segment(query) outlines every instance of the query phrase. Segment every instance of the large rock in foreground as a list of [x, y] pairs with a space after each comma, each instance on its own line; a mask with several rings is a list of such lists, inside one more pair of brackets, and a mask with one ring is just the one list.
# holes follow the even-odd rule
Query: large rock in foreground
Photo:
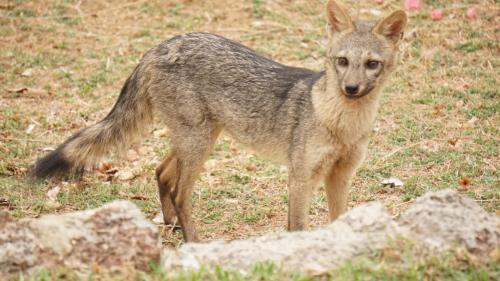
[[84, 273], [96, 268], [103, 268], [112, 273], [132, 268], [147, 271], [151, 262], [160, 262], [169, 273], [215, 266], [247, 272], [257, 263], [272, 262], [286, 270], [308, 274], [324, 274], [348, 260], [391, 245], [391, 240], [402, 238], [410, 240], [420, 249], [426, 249], [432, 254], [454, 247], [462, 247], [483, 260], [488, 260], [495, 250], [498, 254], [500, 239], [500, 218], [486, 212], [474, 201], [451, 190], [442, 190], [428, 193], [420, 198], [396, 221], [385, 211], [381, 203], [370, 203], [361, 205], [347, 212], [332, 224], [312, 231], [270, 234], [246, 240], [209, 242], [204, 244], [187, 243], [176, 250], [162, 249], [157, 229], [143, 217], [135, 205], [125, 201], [114, 202], [97, 209], [60, 215], [49, 215], [36, 219], [25, 219], [14, 222], [0, 212], [0, 281], [3, 275], [34, 272], [41, 267], [50, 268], [62, 266]]
[[369, 203], [353, 208], [329, 226], [308, 232], [302, 232], [271, 234], [248, 240], [225, 242], [221, 241], [204, 244], [185, 244], [175, 252], [166, 252], [164, 263], [168, 270], [186, 270], [217, 265], [247, 273], [255, 263], [271, 261], [287, 270], [310, 274], [325, 274], [340, 264], [355, 257], [389, 246], [390, 240], [399, 237], [411, 240], [414, 245], [439, 253], [453, 247], [463, 247], [485, 261], [493, 251], [499, 247], [500, 239], [500, 220], [497, 216], [488, 214], [474, 200], [461, 196], [453, 190], [442, 190], [435, 192], [431, 192], [421, 197], [396, 221], [386, 212], [380, 203]]
[[62, 266], [82, 272], [89, 272], [91, 267], [105, 269], [110, 272], [119, 271], [125, 268], [147, 269], [151, 261], [160, 261], [161, 247], [157, 228], [145, 219], [138, 208], [132, 203], [125, 201], [116, 201], [97, 209], [58, 215], [46, 215], [36, 219], [25, 219], [15, 222], [11, 221], [5, 216], [0, 216], [0, 280], [2, 274], [8, 275], [20, 272], [30, 273], [41, 267], [49, 268]]
[[247, 240], [238, 240], [229, 242], [219, 241], [203, 244], [188, 243], [184, 245], [176, 252], [167, 252], [165, 258], [165, 265], [169, 270], [190, 269], [196, 269], [202, 266], [208, 266], [219, 265], [225, 268], [239, 270], [244, 272], [252, 268], [255, 263], [271, 261], [278, 265], [283, 266], [285, 270], [298, 271], [308, 274], [318, 274], [328, 271], [348, 259], [374, 250], [383, 248], [391, 238], [395, 238], [394, 234], [399, 233], [398, 227], [380, 203], [369, 203], [353, 209], [329, 226], [312, 231], [294, 232], [287, 232], [267, 235]]
[[463, 246], [471, 253], [483, 259], [487, 259], [489, 254], [495, 249], [499, 247], [500, 239], [500, 221], [499, 217], [488, 213], [473, 200], [469, 198], [461, 196], [456, 192], [448, 189], [435, 192], [430, 192], [418, 198], [414, 204], [402, 214], [400, 221], [401, 226], [405, 236], [412, 241], [416, 241], [425, 246], [432, 249], [441, 251], [454, 246]]

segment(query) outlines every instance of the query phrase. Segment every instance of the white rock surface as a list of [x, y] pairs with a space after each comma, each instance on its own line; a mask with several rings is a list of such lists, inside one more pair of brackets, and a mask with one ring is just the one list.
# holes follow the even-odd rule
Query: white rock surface
[[323, 273], [349, 258], [372, 250], [379, 249], [385, 245], [394, 233], [398, 233], [397, 225], [391, 218], [380, 203], [370, 203], [355, 208], [327, 227], [307, 232], [296, 232], [265, 235], [257, 238], [245, 240], [227, 242], [219, 241], [203, 244], [185, 244], [176, 252], [167, 252], [165, 256], [165, 266], [169, 269], [195, 269], [203, 265], [208, 266], [218, 264], [228, 268], [244, 271], [250, 269], [255, 263], [271, 261], [282, 266], [286, 270], [298, 270], [310, 274]]
[[470, 252], [480, 257], [485, 258], [497, 247], [500, 245], [500, 217], [488, 213], [473, 200], [469, 198], [461, 196], [455, 191], [447, 189], [428, 193], [417, 199], [415, 203], [403, 213], [400, 222], [406, 236], [415, 241], [426, 244], [426, 246], [442, 251], [453, 246], [464, 246]]
[[91, 266], [99, 266], [112, 272], [119, 271], [126, 266], [144, 270], [149, 269], [150, 262], [160, 260], [161, 247], [157, 228], [145, 219], [138, 208], [132, 203], [125, 201], [115, 201], [97, 209], [58, 215], [48, 215], [35, 219], [23, 219], [15, 222], [5, 216], [1, 216], [0, 223], [0, 280], [3, 280], [2, 275], [16, 274], [21, 271], [28, 273], [33, 272], [40, 267], [64, 266], [75, 270], [84, 272], [89, 271]]
[[488, 261], [491, 253], [500, 249], [500, 218], [486, 212], [473, 200], [459, 195], [456, 191], [443, 190], [429, 193], [416, 200], [398, 220], [394, 220], [384, 209], [381, 203], [374, 202], [361, 205], [348, 211], [332, 224], [312, 231], [269, 234], [247, 240], [217, 241], [201, 244], [187, 243], [176, 250], [162, 249], [157, 228], [143, 217], [135, 205], [126, 201], [119, 201], [107, 204], [97, 209], [59, 215], [47, 215], [37, 219], [25, 219], [15, 222], [4, 212], [0, 212], [0, 281], [6, 275], [24, 272], [29, 274], [41, 267], [49, 268], [62, 265], [80, 272], [88, 272], [96, 265], [113, 272], [132, 267], [147, 271], [151, 262], [160, 262], [167, 272], [175, 272], [217, 265], [224, 268], [247, 272], [257, 263], [270, 261], [290, 271], [316, 275], [326, 273], [348, 260], [389, 246], [391, 241], [400, 237], [411, 240], [414, 245], [439, 253], [451, 247], [463, 247], [482, 260]]
[[252, 239], [227, 242], [219, 241], [203, 244], [184, 244], [176, 252], [169, 251], [164, 253], [164, 264], [167, 270], [182, 270], [219, 265], [226, 268], [248, 272], [255, 263], [271, 261], [287, 270], [296, 271], [307, 274], [325, 274], [343, 262], [356, 257], [388, 246], [392, 238], [402, 237], [411, 240], [417, 246], [439, 252], [452, 247], [464, 247], [472, 253], [483, 259], [488, 259], [488, 255], [500, 246], [499, 218], [486, 212], [473, 200], [459, 195], [455, 190], [442, 190], [435, 192], [431, 192], [418, 199], [402, 216], [398, 221], [392, 219], [380, 203], [369, 203], [353, 208], [329, 226], [308, 232], [302, 232], [271, 234]]

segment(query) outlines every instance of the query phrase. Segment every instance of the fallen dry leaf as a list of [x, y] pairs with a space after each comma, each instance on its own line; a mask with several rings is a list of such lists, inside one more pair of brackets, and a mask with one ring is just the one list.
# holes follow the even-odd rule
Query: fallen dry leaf
[[104, 171], [105, 174], [109, 175], [113, 175], [117, 173], [118, 172], [118, 168], [114, 167], [113, 167], [109, 169]]
[[98, 263], [94, 262], [93, 262], [91, 266], [91, 272], [97, 274], [101, 273], [103, 270], [103, 269]]
[[246, 170], [249, 171], [254, 172], [258, 169], [257, 168], [255, 165], [251, 164], [247, 166], [246, 165]]
[[10, 175], [15, 176], [25, 175], [27, 171], [27, 168], [23, 167], [20, 167], [14, 164], [10, 163], [8, 163], [6, 169], [6, 170], [10, 172]]
[[0, 198], [0, 207], [5, 207], [9, 208], [11, 206], [11, 202], [4, 198]]
[[458, 140], [458, 138], [453, 138], [455, 139], [450, 139], [446, 142], [449, 144], [453, 146], [455, 146], [457, 144]]
[[19, 87], [21, 88], [8, 89], [7, 92], [10, 93], [17, 94], [15, 95], [10, 96], [10, 98], [26, 97], [35, 98], [42, 97], [50, 94], [51, 93], [47, 91], [42, 89], [23, 87]]
[[108, 173], [106, 172], [110, 170], [113, 169], [113, 163], [109, 162], [100, 162], [98, 166], [98, 170], [102, 173]]
[[444, 106], [442, 105], [434, 105], [433, 108], [433, 115], [436, 116], [440, 116], [444, 115], [443, 112], [443, 110]]
[[462, 177], [459, 182], [460, 186], [462, 190], [466, 188], [472, 184], [471, 180], [467, 177]]
[[135, 200], [140, 200], [142, 201], [147, 200], [149, 199], [145, 196], [141, 195], [134, 195], [130, 197], [130, 199]]
[[133, 179], [140, 175], [142, 171], [141, 169], [137, 168], [135, 169], [125, 168], [119, 171], [113, 176], [117, 179], [121, 181], [128, 181]]

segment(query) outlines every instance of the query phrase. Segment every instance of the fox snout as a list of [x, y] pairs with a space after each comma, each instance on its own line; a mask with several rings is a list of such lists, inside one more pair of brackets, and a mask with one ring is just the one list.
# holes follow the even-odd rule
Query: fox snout
[[356, 95], [359, 91], [359, 86], [357, 85], [346, 85], [344, 89], [347, 94], [350, 95]]
[[355, 82], [349, 81], [343, 81], [341, 85], [341, 90], [346, 97], [350, 99], [355, 99], [363, 97], [369, 94], [375, 87], [377, 83], [377, 81], [369, 80], [371, 79], [367, 79], [364, 81]]
[[[360, 80], [358, 79], [350, 79], [350, 81], [340, 81], [340, 86], [341, 90], [346, 97], [350, 99], [356, 99], [364, 96], [370, 93], [370, 91], [374, 88], [373, 85], [377, 81], [370, 81], [369, 79], [365, 79], [365, 81], [359, 81]], [[352, 81], [354, 80], [358, 80], [358, 81]]]

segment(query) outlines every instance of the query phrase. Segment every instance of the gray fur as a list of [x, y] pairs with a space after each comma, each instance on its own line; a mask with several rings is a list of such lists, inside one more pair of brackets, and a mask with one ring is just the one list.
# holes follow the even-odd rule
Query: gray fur
[[286, 66], [272, 61], [237, 43], [216, 35], [204, 33], [191, 33], [172, 38], [156, 47], [145, 56], [144, 63], [149, 64], [155, 73], [160, 72], [151, 83], [150, 95], [154, 105], [165, 114], [167, 125], [176, 128], [180, 120], [184, 126], [197, 126], [204, 123], [212, 123], [223, 128], [239, 141], [254, 148], [272, 146], [274, 150], [280, 150], [280, 158], [285, 159], [289, 148], [293, 144], [289, 143], [301, 123], [311, 117], [311, 98], [309, 94], [314, 83], [324, 74], [305, 69]]
[[[325, 71], [319, 72], [282, 65], [259, 55], [255, 51], [223, 37], [206, 33], [191, 33], [174, 37], [148, 51], [125, 84], [115, 106], [104, 120], [80, 132], [68, 140], [55, 151], [37, 162], [34, 170], [37, 177], [58, 174], [54, 171], [76, 171], [93, 162], [112, 148], [129, 143], [151, 122], [153, 109], [159, 112], [170, 129], [173, 147], [170, 153], [156, 171], [165, 224], [181, 223], [185, 240], [194, 241], [198, 240], [191, 216], [191, 194], [195, 180], [221, 131], [225, 130], [238, 141], [252, 148], [265, 158], [270, 158], [288, 166], [290, 171], [289, 198], [289, 230], [307, 229], [308, 213], [313, 188], [321, 181], [325, 182], [331, 221], [347, 209], [347, 185], [364, 157], [370, 132], [376, 115], [381, 87], [395, 66], [396, 44], [406, 23], [406, 15], [399, 11], [378, 22], [354, 22], [333, 0], [327, 3], [327, 13], [330, 26], [328, 50], [325, 60]], [[354, 83], [360, 86], [360, 93], [355, 95], [346, 94], [345, 87]], [[370, 59], [381, 63], [375, 70], [366, 67]], [[348, 60], [350, 65], [339, 65], [339, 57]]]

